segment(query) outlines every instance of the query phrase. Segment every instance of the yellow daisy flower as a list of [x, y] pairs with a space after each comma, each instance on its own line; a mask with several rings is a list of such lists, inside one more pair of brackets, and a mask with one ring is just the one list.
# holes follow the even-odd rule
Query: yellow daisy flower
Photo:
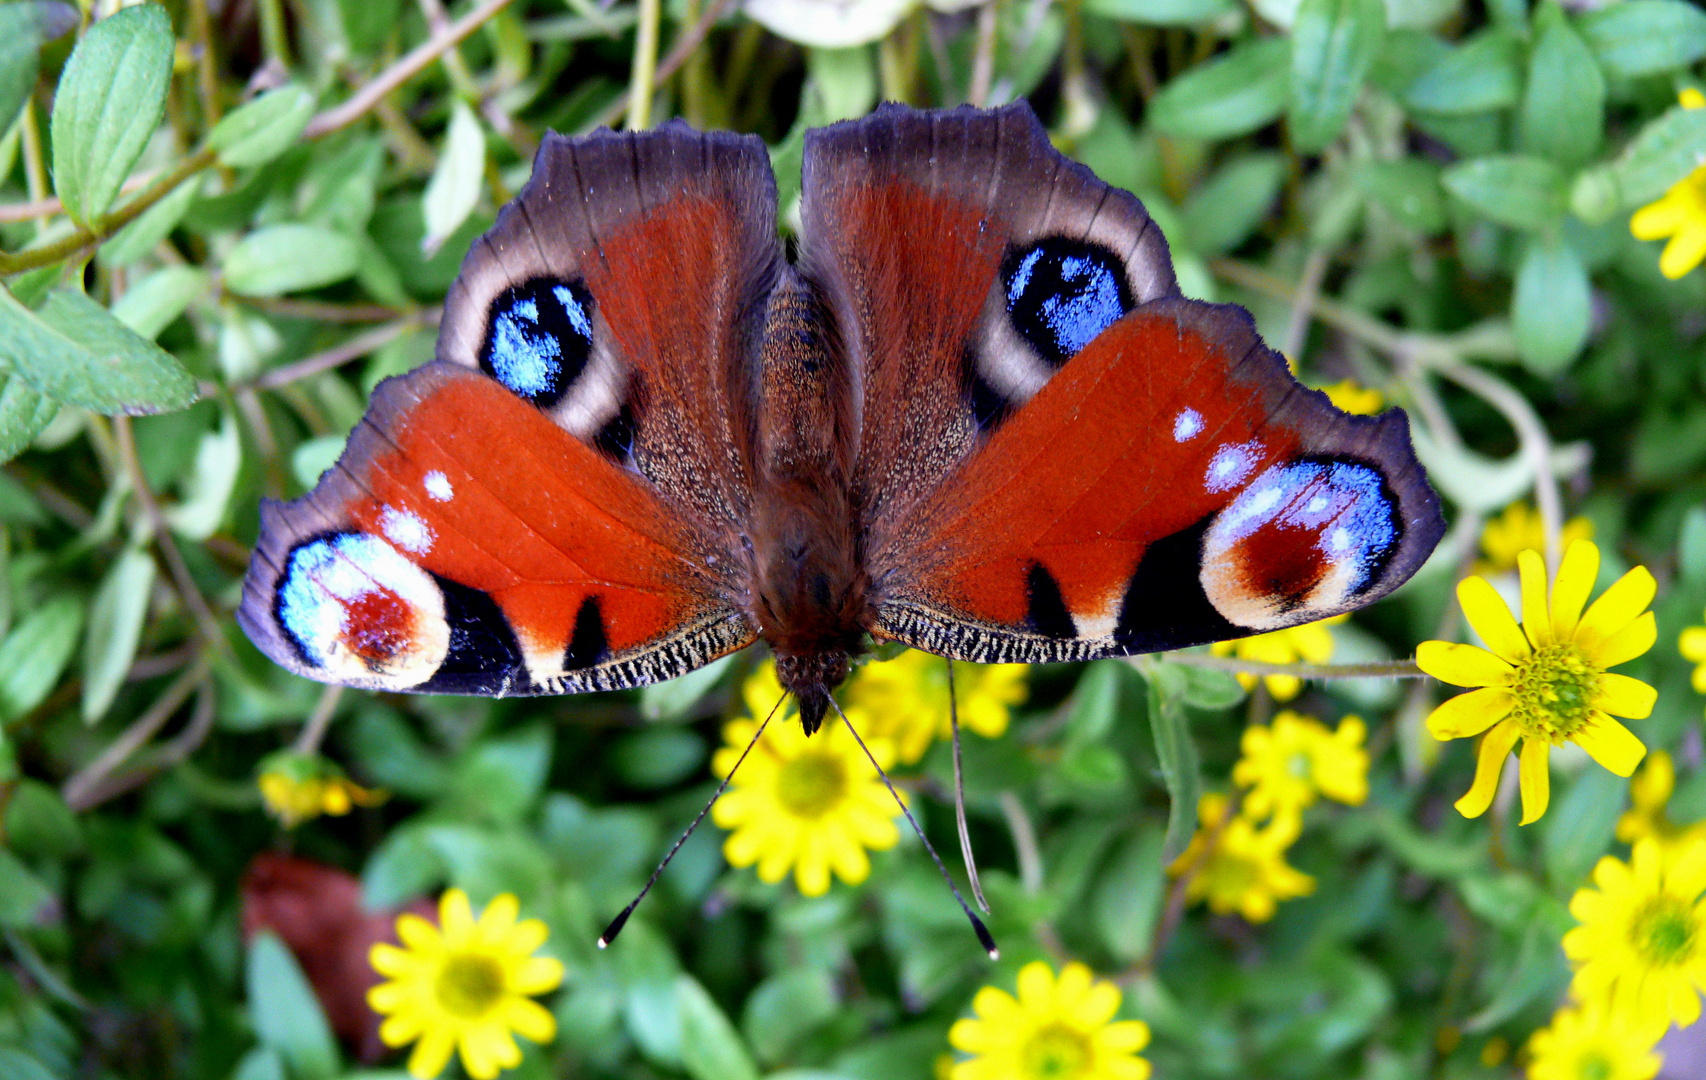
[[1637, 840], [1628, 864], [1608, 855], [1600, 859], [1593, 872], [1593, 886], [1578, 890], [1570, 901], [1570, 913], [1582, 924], [1564, 934], [1562, 943], [1566, 954], [1577, 966], [1571, 989], [1578, 999], [1607, 1008], [1651, 1044], [1674, 1021], [1679, 1027], [1693, 1024], [1701, 1014], [1700, 993], [1706, 986], [1706, 844], [1667, 854], [1655, 839]]
[[1385, 404], [1385, 397], [1379, 390], [1362, 386], [1354, 380], [1348, 378], [1320, 388], [1336, 407], [1345, 412], [1362, 415], [1372, 415], [1382, 410]]
[[1233, 782], [1251, 788], [1245, 797], [1243, 811], [1257, 821], [1275, 814], [1297, 813], [1313, 804], [1319, 794], [1348, 805], [1361, 805], [1367, 798], [1368, 755], [1363, 746], [1367, 728], [1357, 716], [1344, 716], [1335, 733], [1313, 718], [1284, 709], [1275, 717], [1272, 726], [1251, 725], [1242, 736], [1242, 755], [1232, 771]]
[[[1211, 644], [1211, 654], [1218, 656], [1235, 656], [1241, 660], [1288, 665], [1301, 661], [1314, 664], [1324, 663], [1331, 659], [1334, 646], [1329, 626], [1345, 622], [1349, 614], [1235, 640]], [[1284, 702], [1296, 697], [1302, 688], [1303, 679], [1293, 675], [1268, 675], [1261, 677], [1276, 701]], [[1255, 686], [1258, 676], [1240, 671], [1236, 677], [1247, 691]]]
[[1681, 633], [1678, 644], [1679, 650], [1683, 658], [1696, 665], [1691, 676], [1692, 687], [1699, 693], [1706, 694], [1706, 626], [1691, 626], [1685, 628]]
[[415, 914], [402, 914], [396, 924], [404, 948], [376, 943], [369, 952], [371, 966], [388, 980], [368, 990], [368, 1004], [385, 1018], [379, 1029], [380, 1039], [390, 1048], [417, 1042], [406, 1066], [413, 1077], [426, 1080], [441, 1074], [455, 1049], [472, 1080], [487, 1080], [520, 1063], [521, 1054], [511, 1032], [542, 1045], [555, 1039], [556, 1024], [552, 1014], [530, 998], [559, 987], [565, 970], [557, 959], [532, 955], [547, 940], [547, 926], [537, 918], [517, 922], [519, 906], [516, 896], [504, 893], [491, 900], [476, 922], [466, 892], [452, 888], [441, 896], [438, 927]]
[[1069, 962], [1057, 977], [1045, 961], [1033, 961], [1018, 972], [1017, 998], [995, 987], [985, 986], [972, 999], [976, 1017], [957, 1020], [948, 1033], [951, 1046], [975, 1056], [952, 1065], [950, 1080], [1148, 1080], [1152, 1066], [1136, 1054], [1151, 1040], [1148, 1025], [1138, 1020], [1114, 1021], [1123, 995], [1114, 983], [1095, 979], [1083, 963]]
[[1660, 1056], [1651, 1052], [1651, 1040], [1637, 1039], [1624, 1023], [1613, 1020], [1603, 1008], [1565, 1007], [1556, 1012], [1550, 1024], [1533, 1035], [1528, 1045], [1529, 1059], [1527, 1080], [1653, 1080], [1662, 1064]]
[[[934, 740], [951, 737], [947, 665], [942, 659], [916, 650], [908, 650], [891, 660], [863, 665], [848, 684], [846, 701], [863, 710], [870, 719], [860, 732], [894, 740], [899, 762], [910, 765], [919, 761]], [[955, 693], [961, 727], [991, 739], [1003, 735], [1009, 724], [1011, 709], [1026, 699], [1025, 664], [984, 665], [957, 662], [954, 668]]]
[[[857, 885], [869, 877], [870, 865], [866, 851], [891, 849], [900, 837], [893, 820], [899, 810], [853, 735], [834, 717], [809, 739], [797, 723], [772, 722], [735, 774], [730, 787], [711, 809], [714, 823], [732, 832], [724, 844], [724, 856], [736, 868], [757, 864], [758, 877], [769, 884], [782, 880], [792, 868], [799, 892], [809, 896], [823, 895], [829, 888], [831, 872], [848, 884]], [[747, 717], [724, 725], [725, 745], [713, 755], [712, 770], [726, 778], [757, 731], [760, 722]], [[868, 748], [885, 770], [893, 764], [894, 748], [889, 740], [868, 734], [867, 714], [849, 706], [848, 719], [857, 726]], [[764, 716], [775, 702], [773, 696], [756, 715]]]
[[1617, 840], [1632, 844], [1645, 837], [1652, 837], [1668, 850], [1676, 850], [1700, 840], [1706, 840], [1706, 822], [1697, 822], [1686, 827], [1673, 824], [1666, 813], [1666, 806], [1675, 786], [1674, 763], [1669, 753], [1662, 749], [1651, 752], [1630, 784], [1632, 807], [1621, 815], [1616, 826]]
[[1583, 613], [1598, 573], [1599, 551], [1590, 541], [1578, 540], [1567, 548], [1548, 600], [1544, 565], [1539, 554], [1531, 549], [1519, 555], [1522, 619], [1520, 628], [1492, 586], [1480, 577], [1465, 578], [1456, 589], [1464, 614], [1492, 651], [1469, 645], [1427, 640], [1417, 648], [1417, 665], [1426, 673], [1454, 685], [1478, 688], [1445, 701], [1426, 719], [1429, 732], [1439, 741], [1482, 735], [1474, 784], [1455, 806], [1466, 817], [1478, 817], [1491, 805], [1506, 756], [1521, 738], [1522, 825], [1540, 818], [1549, 801], [1549, 747], [1573, 740], [1602, 765], [1619, 776], [1630, 776], [1646, 751], [1643, 743], [1612, 717], [1646, 718], [1656, 701], [1656, 692], [1644, 682], [1606, 670], [1645, 653], [1657, 639], [1654, 615], [1645, 610], [1657, 591], [1655, 579], [1643, 566], [1626, 573]]
[[321, 756], [280, 750], [261, 761], [257, 782], [265, 809], [288, 829], [320, 815], [340, 816], [348, 813], [354, 805], [371, 806], [383, 802], [387, 795], [382, 791], [364, 788], [349, 780], [339, 767]]
[[[1536, 509], [1523, 501], [1509, 504], [1499, 515], [1487, 521], [1480, 538], [1480, 545], [1484, 558], [1476, 562], [1473, 572], [1484, 577], [1515, 571], [1520, 552], [1529, 549], [1544, 551], [1547, 545], [1543, 519]], [[1592, 520], [1579, 516], [1564, 523], [1560, 533], [1560, 549], [1566, 549], [1576, 540], [1592, 540], [1594, 530]]]
[[[1706, 165], [1702, 165], [1670, 187], [1662, 198], [1634, 212], [1630, 224], [1631, 233], [1638, 240], [1669, 239], [1660, 257], [1660, 270], [1669, 279], [1680, 278], [1706, 259]], [[1706, 95], [1691, 87], [1678, 95], [1684, 109], [1706, 108]]]
[[1204, 899], [1215, 914], [1238, 912], [1249, 922], [1265, 922], [1273, 917], [1277, 901], [1307, 895], [1314, 889], [1314, 879], [1284, 862], [1284, 853], [1300, 833], [1301, 823], [1297, 814], [1281, 814], [1260, 830], [1250, 818], [1240, 814], [1222, 826], [1227, 810], [1227, 797], [1217, 794], [1204, 794], [1199, 801], [1199, 827], [1185, 850], [1168, 869], [1173, 878], [1191, 874], [1186, 893], [1188, 903]]

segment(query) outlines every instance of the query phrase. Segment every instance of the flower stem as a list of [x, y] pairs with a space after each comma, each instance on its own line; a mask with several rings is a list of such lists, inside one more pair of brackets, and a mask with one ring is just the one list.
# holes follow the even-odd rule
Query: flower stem
[[652, 104], [652, 94], [657, 67], [661, 13], [661, 0], [639, 0], [639, 16], [630, 84], [626, 129], [633, 131], [642, 130], [649, 126]]
[[1260, 662], [1193, 652], [1166, 653], [1167, 661], [1191, 667], [1262, 676], [1275, 675], [1290, 675], [1308, 679], [1323, 680], [1357, 678], [1422, 678], [1426, 675], [1410, 660], [1347, 664], [1277, 663]]

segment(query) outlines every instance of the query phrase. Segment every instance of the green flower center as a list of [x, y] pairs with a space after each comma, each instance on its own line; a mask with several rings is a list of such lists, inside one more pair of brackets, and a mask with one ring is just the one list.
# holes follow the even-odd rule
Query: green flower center
[[1686, 903], [1674, 897], [1661, 895], [1652, 899], [1633, 918], [1630, 929], [1631, 942], [1638, 957], [1655, 967], [1668, 967], [1684, 964], [1692, 958], [1696, 950], [1698, 928], [1692, 911]]
[[843, 763], [839, 758], [817, 753], [806, 753], [784, 764], [779, 771], [776, 792], [778, 800], [787, 811], [799, 818], [817, 819], [829, 812], [843, 800], [847, 789], [847, 777]]
[[1612, 1064], [1601, 1054], [1594, 1052], [1590, 1052], [1579, 1058], [1577, 1074], [1580, 1080], [1612, 1080], [1615, 1074]]
[[1525, 737], [1542, 739], [1559, 746], [1582, 728], [1590, 716], [1599, 691], [1600, 671], [1588, 663], [1574, 643], [1561, 642], [1543, 646], [1529, 658], [1517, 665], [1512, 677], [1511, 688], [1515, 701], [1513, 716]]
[[1296, 779], [1306, 780], [1312, 776], [1312, 763], [1309, 755], [1302, 751], [1295, 751], [1288, 758], [1286, 762], [1287, 772]]
[[1024, 1045], [1021, 1055], [1021, 1073], [1025, 1080], [1071, 1080], [1088, 1074], [1092, 1062], [1092, 1050], [1085, 1035], [1060, 1024], [1052, 1024], [1038, 1030]]
[[455, 953], [447, 957], [434, 983], [435, 995], [440, 1005], [453, 1016], [472, 1018], [482, 1016], [503, 997], [505, 986], [504, 970], [496, 960], [488, 956], [475, 953]]

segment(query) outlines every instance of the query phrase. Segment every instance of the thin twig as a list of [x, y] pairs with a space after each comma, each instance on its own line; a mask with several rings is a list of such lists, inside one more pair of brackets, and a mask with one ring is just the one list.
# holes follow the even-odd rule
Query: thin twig
[[980, 108], [985, 107], [989, 100], [993, 82], [998, 36], [997, 0], [987, 0], [978, 9], [976, 20], [976, 40], [971, 77], [967, 93], [967, 103]]
[[377, 105], [380, 100], [431, 64], [442, 54], [463, 40], [510, 4], [514, 0], [484, 0], [479, 5], [396, 61], [345, 101], [314, 116], [304, 129], [304, 138], [316, 138], [344, 128], [358, 120]]
[[84, 811], [96, 804], [91, 799], [102, 780], [158, 732], [208, 674], [211, 669], [209, 653], [203, 650], [189, 667], [185, 668], [149, 709], [140, 716], [90, 763], [69, 778], [62, 786], [62, 796], [73, 810]]
[[[675, 41], [670, 51], [657, 65], [651, 84], [653, 90], [663, 85], [697, 50], [718, 20], [733, 6], [734, 0], [715, 0], [706, 5], [698, 20]], [[596, 114], [586, 125], [587, 129], [611, 125], [628, 113], [631, 89], [626, 91], [600, 113]]]
[[343, 695], [343, 686], [333, 684], [325, 687], [316, 705], [293, 746], [295, 753], [307, 755], [317, 753]]
[[1002, 791], [997, 799], [1013, 839], [1021, 884], [1027, 894], [1035, 895], [1041, 891], [1044, 883], [1044, 870], [1036, 834], [1029, 817], [1017, 796], [1010, 791]]
[[121, 461], [152, 531], [156, 547], [167, 567], [182, 601], [190, 612], [206, 647], [222, 649], [226, 646], [219, 622], [214, 616], [182, 557], [140, 463], [130, 418], [121, 414], [114, 418], [114, 429]]
[[1306, 342], [1320, 293], [1320, 289], [1331, 255], [1325, 248], [1317, 247], [1311, 250], [1303, 267], [1293, 301], [1291, 314], [1280, 348], [1281, 353], [1294, 360], [1301, 360], [1301, 352]]
[[249, 387], [256, 390], [275, 389], [332, 369], [373, 352], [405, 332], [431, 324], [433, 313], [408, 318], [363, 332], [336, 346], [287, 365], [261, 373]]

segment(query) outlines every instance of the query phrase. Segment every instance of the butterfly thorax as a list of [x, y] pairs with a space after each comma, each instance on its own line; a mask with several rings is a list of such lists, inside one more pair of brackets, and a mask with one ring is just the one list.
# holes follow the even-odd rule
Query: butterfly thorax
[[848, 477], [852, 397], [826, 315], [808, 287], [790, 267], [770, 299], [761, 354], [762, 383], [757, 438], [759, 474], [750, 536], [753, 578], [748, 611], [775, 654], [782, 686], [797, 696], [807, 735], [820, 725], [831, 691], [844, 680], [874, 613]]

